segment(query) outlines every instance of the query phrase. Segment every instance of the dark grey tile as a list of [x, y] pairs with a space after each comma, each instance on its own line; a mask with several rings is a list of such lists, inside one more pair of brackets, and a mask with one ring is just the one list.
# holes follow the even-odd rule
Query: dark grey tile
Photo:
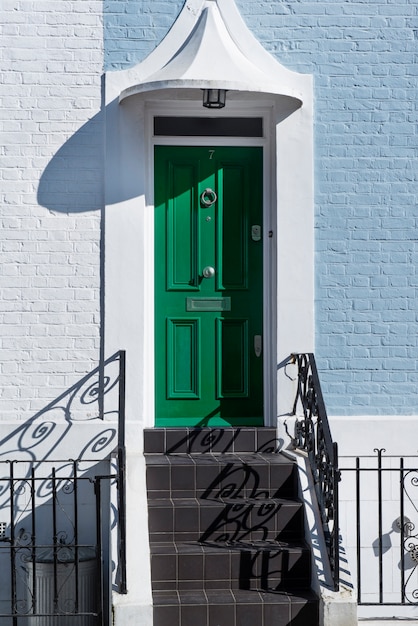
[[190, 554], [180, 554], [178, 558], [179, 565], [178, 566], [178, 575], [180, 580], [192, 580], [203, 581], [203, 564], [204, 558], [203, 554], [196, 555]]
[[205, 580], [224, 581], [230, 581], [231, 572], [230, 565], [231, 557], [229, 552], [225, 549], [225, 553], [221, 553], [205, 554], [204, 563]]
[[214, 604], [235, 604], [235, 599], [233, 593], [229, 590], [207, 590], [206, 593], [209, 605]]
[[[235, 618], [235, 608], [233, 604], [217, 604], [216, 601], [209, 603], [209, 626], [237, 626], [241, 626], [238, 624], [236, 625]], [[262, 625], [255, 624], [252, 626], [260, 626]]]
[[169, 490], [157, 490], [159, 491], [152, 490], [148, 490], [147, 495], [148, 499], [150, 500], [154, 500], [169, 499], [171, 496], [171, 490], [167, 489]]
[[150, 533], [173, 533], [173, 510], [172, 506], [168, 505], [162, 505], [164, 506], [149, 507], [148, 515], [149, 527]]
[[268, 465], [253, 465], [251, 469], [252, 479], [246, 487], [246, 495], [249, 497], [260, 497], [260, 492], [265, 492], [267, 496], [269, 491], [270, 479], [270, 474]]
[[251, 576], [251, 564], [249, 563], [245, 552], [237, 550], [231, 553], [231, 588], [237, 589], [241, 588], [248, 589], [249, 587], [247, 581]]
[[211, 446], [211, 451], [215, 453], [222, 453], [233, 452], [234, 429], [218, 429], [214, 431], [213, 440]]
[[152, 554], [151, 559], [151, 574], [153, 582], [156, 581], [174, 581], [177, 577], [177, 572], [176, 555], [174, 554], [166, 555], [168, 554]]
[[178, 587], [177, 579], [172, 581], [153, 581], [152, 584], [152, 589], [157, 592], [160, 591], [165, 591], [176, 592]]
[[256, 430], [256, 448], [255, 448], [258, 452], [262, 452], [268, 454], [274, 453], [278, 451], [280, 447], [280, 442], [277, 438], [277, 434], [275, 429], [265, 428], [260, 428]]
[[154, 617], [153, 626], [172, 626], [180, 624], [180, 606], [154, 606], [153, 613]]
[[218, 479], [219, 477], [220, 469], [218, 465], [213, 463], [209, 465], [210, 464], [205, 464], [197, 463], [196, 468], [196, 484], [198, 492], [198, 496], [206, 493], [207, 497], [211, 495], [212, 490], [216, 490], [219, 489]]
[[201, 605], [206, 603], [207, 601], [206, 595], [204, 591], [195, 591], [191, 592], [179, 592], [180, 603], [187, 605]]
[[254, 452], [256, 449], [256, 441], [255, 432], [254, 428], [240, 428], [239, 432], [234, 441], [234, 452]]
[[293, 595], [290, 596], [291, 600], [291, 626], [317, 626], [319, 617], [318, 603], [313, 594], [307, 594], [301, 597], [298, 597]]
[[176, 507], [174, 513], [174, 529], [175, 533], [196, 533], [196, 540], [199, 532], [199, 510], [195, 501], [193, 501], [187, 506]]
[[[260, 600], [256, 604], [238, 603], [236, 605], [236, 620], [237, 626], [264, 626], [263, 621], [263, 606]], [[247, 602], [252, 602], [249, 598]]]
[[144, 453], [158, 453], [162, 454], [165, 450], [165, 429], [144, 429]]
[[214, 433], [212, 429], [208, 428], [196, 428], [190, 430], [189, 437], [189, 449], [190, 453], [197, 454], [206, 454], [210, 453], [211, 449], [211, 445], [214, 438]]
[[157, 465], [149, 465], [146, 469], [146, 475], [147, 489], [150, 491], [169, 491], [170, 487], [170, 469], [169, 465], [155, 466]]
[[297, 477], [294, 468], [290, 465], [284, 465], [273, 463], [269, 464], [270, 482], [270, 491], [272, 496], [276, 494], [276, 497], [286, 497], [297, 496]]
[[264, 597], [263, 610], [264, 626], [273, 626], [277, 624], [285, 626], [290, 625], [291, 613], [289, 600], [286, 594], [281, 595], [275, 595], [269, 597]]
[[206, 626], [208, 620], [207, 616], [208, 610], [207, 603], [199, 605], [186, 605], [182, 604], [180, 614], [180, 626], [194, 626], [201, 625]]
[[177, 583], [177, 588], [179, 592], [190, 591], [199, 591], [203, 589], [203, 584], [202, 580], [183, 580], [179, 579]]
[[[211, 531], [216, 526], [215, 522], [219, 516], [220, 512], [219, 507], [213, 506], [209, 506], [210, 503], [203, 501], [201, 506], [199, 508], [199, 514], [200, 532], [202, 535], [206, 533]], [[207, 539], [211, 539], [209, 535]]]
[[166, 591], [162, 591], [154, 592], [153, 590], [153, 601], [155, 606], [166, 605], [179, 606], [179, 596], [177, 592]]
[[174, 492], [179, 491], [192, 493], [195, 489], [195, 465], [171, 465], [171, 487]]
[[188, 429], [184, 428], [185, 429], [166, 429], [166, 454], [172, 454], [187, 453], [189, 445], [189, 434]]

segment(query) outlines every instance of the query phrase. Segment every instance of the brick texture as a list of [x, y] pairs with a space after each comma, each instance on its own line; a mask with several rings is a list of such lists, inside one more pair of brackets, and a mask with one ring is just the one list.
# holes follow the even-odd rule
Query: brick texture
[[0, 7], [0, 197], [1, 238], [0, 243], [0, 419], [29, 418], [97, 364], [99, 352], [100, 320], [100, 210], [102, 206], [102, 170], [101, 78], [103, 63], [102, 27], [102, 3], [94, 0], [3, 0]]
[[[283, 64], [293, 70], [314, 74], [315, 94], [315, 129], [316, 353], [329, 412], [333, 414], [416, 414], [418, 410], [418, 332], [418, 300], [417, 175], [418, 138], [417, 87], [418, 67], [416, 61], [418, 22], [415, 0], [361, 0], [350, 2], [338, 0], [236, 0], [245, 21], [265, 47]], [[159, 43], [183, 2], [142, 1], [140, 13], [134, 18], [129, 8], [137, 3], [112, 2], [108, 4], [105, 16], [105, 39], [106, 62], [109, 68], [121, 68], [138, 61]], [[134, 47], [124, 39], [128, 28], [137, 34]]]
[[418, 406], [417, 261], [417, 208], [418, 143], [417, 84], [418, 68], [416, 62], [418, 23], [415, 2], [407, 0], [368, 0], [355, 2], [294, 0], [274, 3], [237, 1], [245, 18], [265, 46], [285, 65], [294, 70], [313, 73], [315, 82], [315, 160], [316, 182], [315, 207], [316, 263], [316, 349], [328, 410], [335, 414], [416, 414]]
[[[245, 20], [265, 47], [282, 63], [293, 70], [315, 75], [315, 130], [316, 350], [329, 413], [337, 414], [417, 414], [418, 381], [417, 219], [417, 52], [418, 22], [415, 0], [316, 0], [236, 0]], [[0, 120], [2, 136], [1, 160], [0, 323], [1, 360], [0, 413], [3, 418], [32, 412], [97, 361], [100, 330], [100, 209], [102, 205], [102, 156], [101, 77], [103, 66], [108, 70], [124, 69], [143, 59], [165, 36], [182, 6], [184, 0], [37, 0], [3, 0], [0, 9]]]

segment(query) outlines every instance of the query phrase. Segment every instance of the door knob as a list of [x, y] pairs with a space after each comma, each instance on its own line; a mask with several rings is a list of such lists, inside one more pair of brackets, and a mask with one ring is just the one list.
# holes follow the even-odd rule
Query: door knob
[[212, 278], [215, 274], [215, 269], [211, 266], [206, 266], [203, 270], [203, 276], [206, 278]]

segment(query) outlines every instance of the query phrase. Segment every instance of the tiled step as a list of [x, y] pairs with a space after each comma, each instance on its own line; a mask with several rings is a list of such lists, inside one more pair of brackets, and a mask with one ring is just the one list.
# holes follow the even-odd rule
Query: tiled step
[[207, 590], [203, 591], [181, 591], [177, 592], [157, 591], [153, 593], [154, 615], [154, 626], [318, 626], [319, 621], [317, 596], [309, 591], [292, 591], [271, 593], [245, 590]]
[[148, 497], [152, 499], [157, 498], [179, 497], [184, 498], [191, 497], [206, 498], [224, 495], [241, 499], [246, 498], [292, 498], [297, 492], [297, 477], [295, 465], [281, 454], [238, 453], [234, 454], [216, 454], [208, 453], [204, 455], [195, 454], [169, 455], [146, 455]]
[[144, 453], [149, 454], [192, 454], [221, 453], [260, 452], [269, 453], [278, 452], [279, 446], [275, 428], [258, 428], [254, 427], [246, 428], [196, 428], [144, 429]]
[[151, 544], [151, 571], [154, 590], [171, 590], [236, 589], [275, 591], [283, 590], [287, 588], [298, 589], [309, 588], [311, 580], [310, 552], [305, 544], [291, 544], [284, 542], [263, 542], [211, 545], [201, 545], [193, 542], [180, 544], [172, 543], [159, 543]]
[[151, 542], [174, 541], [227, 542], [267, 540], [289, 540], [301, 538], [303, 534], [303, 508], [301, 503], [289, 500], [279, 499], [260, 500], [254, 499], [243, 500], [220, 498], [214, 500], [189, 498], [185, 499], [173, 498], [149, 500], [149, 532]]
[[255, 428], [151, 429], [145, 431], [144, 446], [147, 470], [148, 509], [154, 613], [154, 626], [318, 626], [318, 598], [311, 591], [311, 551], [304, 541], [304, 507], [298, 499], [298, 480], [296, 465], [278, 452], [279, 445], [274, 428]]

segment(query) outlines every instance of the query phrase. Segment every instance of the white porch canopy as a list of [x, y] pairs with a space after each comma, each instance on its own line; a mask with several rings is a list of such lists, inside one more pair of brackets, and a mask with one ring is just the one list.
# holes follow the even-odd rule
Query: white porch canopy
[[130, 96], [141, 93], [166, 89], [219, 89], [286, 96], [295, 100], [294, 105], [296, 109], [302, 104], [304, 87], [302, 76], [283, 67], [266, 51], [245, 25], [233, 0], [187, 0], [177, 20], [162, 43], [141, 63], [134, 68], [126, 71], [126, 86], [120, 91], [119, 102]]

